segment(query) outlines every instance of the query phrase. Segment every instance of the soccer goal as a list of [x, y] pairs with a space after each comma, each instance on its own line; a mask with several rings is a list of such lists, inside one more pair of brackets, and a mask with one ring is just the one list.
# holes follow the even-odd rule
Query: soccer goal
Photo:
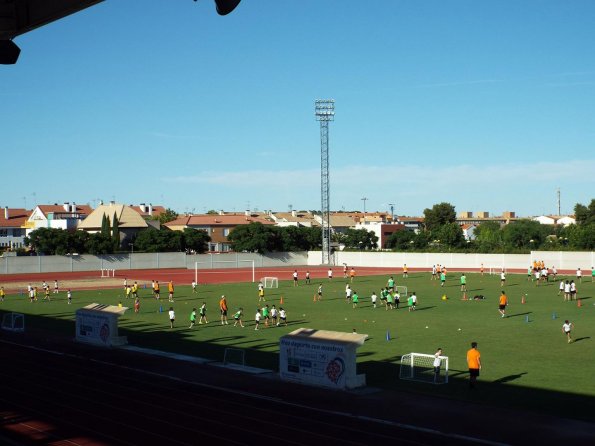
[[233, 348], [225, 348], [224, 355], [223, 364], [227, 366], [227, 365], [232, 364], [241, 366], [245, 366], [245, 352], [243, 349]]
[[395, 288], [398, 293], [399, 293], [400, 297], [404, 297], [407, 298], [408, 296], [408, 290], [406, 286], [396, 286]]
[[500, 275], [501, 272], [505, 272], [506, 274], [506, 268], [501, 266], [499, 267], [489, 267], [489, 269], [488, 270], [490, 275]]
[[264, 288], [278, 288], [278, 278], [276, 277], [263, 277], [261, 280], [263, 284]]
[[418, 353], [412, 353], [401, 356], [399, 378], [409, 380], [437, 384], [444, 384], [448, 383], [448, 356], [439, 356], [440, 362], [439, 372], [436, 374], [434, 366], [435, 355]]
[[25, 332], [25, 323], [24, 314], [11, 312], [12, 313], [7, 313], [3, 315], [1, 328], [6, 331], [19, 332]]

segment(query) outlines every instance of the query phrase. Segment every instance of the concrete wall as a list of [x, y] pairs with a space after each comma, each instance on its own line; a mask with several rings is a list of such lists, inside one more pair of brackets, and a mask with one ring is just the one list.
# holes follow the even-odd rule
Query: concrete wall
[[[479, 269], [482, 263], [487, 272], [491, 268], [496, 269], [505, 268], [509, 270], [515, 270], [526, 271], [534, 260], [543, 260], [548, 267], [554, 266], [559, 270], [570, 270], [574, 271], [579, 267], [586, 271], [591, 269], [595, 261], [593, 252], [560, 252], [536, 251], [529, 254], [474, 254], [452, 253], [424, 253], [402, 252], [348, 252], [343, 251], [334, 253], [334, 265], [341, 265], [345, 263], [350, 266], [387, 267], [402, 268], [405, 263], [410, 268], [424, 268], [430, 270], [433, 265], [439, 264], [451, 269]], [[309, 251], [308, 256], [308, 265], [319, 265], [321, 261], [321, 251]]]
[[40, 256], [0, 257], [0, 274], [44, 273], [59, 272], [98, 271], [104, 269], [128, 270], [133, 269], [183, 268], [194, 269], [196, 261], [199, 269], [228, 268], [250, 268], [254, 259], [254, 267], [260, 267], [306, 265], [308, 256], [306, 252], [299, 253], [272, 253], [266, 256], [253, 253], [236, 253], [187, 255], [183, 253], [141, 253], [98, 256], [88, 255], [64, 256]]
[[[53, 272], [99, 271], [103, 268], [120, 270], [137, 269], [180, 268], [194, 269], [196, 261], [199, 269], [250, 268], [254, 260], [254, 267], [287, 267], [308, 265], [313, 266], [320, 265], [322, 258], [321, 251], [290, 253], [271, 253], [265, 256], [253, 253], [232, 253], [189, 255], [182, 253], [142, 253], [96, 256], [91, 255], [65, 256], [0, 257], [0, 274], [42, 273]], [[595, 252], [572, 252], [536, 251], [529, 254], [472, 254], [450, 253], [409, 253], [387, 252], [335, 252], [333, 264], [341, 265], [398, 268], [406, 264], [412, 269], [419, 268], [431, 269], [432, 265], [441, 264], [450, 269], [478, 269], [482, 263], [487, 272], [490, 268], [525, 271], [532, 264], [533, 260], [543, 260], [548, 267], [555, 266], [559, 270], [575, 271], [579, 267], [588, 272], [595, 263]]]

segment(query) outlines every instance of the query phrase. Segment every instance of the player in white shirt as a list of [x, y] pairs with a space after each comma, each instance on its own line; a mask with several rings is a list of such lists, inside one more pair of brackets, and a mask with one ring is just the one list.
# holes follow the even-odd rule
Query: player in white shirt
[[170, 328], [174, 329], [175, 313], [173, 307], [170, 307], [169, 311], [168, 311], [170, 322]]
[[564, 333], [567, 337], [567, 342], [570, 343], [572, 342], [571, 333], [572, 327], [573, 329], [573, 324], [571, 323], [567, 320], [565, 320], [565, 322], [562, 327], [563, 334]]

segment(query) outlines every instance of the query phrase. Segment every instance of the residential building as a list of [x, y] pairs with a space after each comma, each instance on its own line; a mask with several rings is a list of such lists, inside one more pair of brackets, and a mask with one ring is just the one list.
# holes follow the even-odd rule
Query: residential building
[[31, 212], [24, 209], [20, 209], [4, 207], [4, 209], [0, 211], [0, 250], [5, 251], [9, 251], [24, 247], [24, 240], [26, 233], [24, 226], [29, 217]]
[[293, 226], [309, 227], [320, 226], [320, 222], [315, 218], [315, 215], [308, 211], [299, 211], [293, 210], [290, 212], [271, 212], [270, 215], [271, 220], [278, 226], [282, 227]]
[[39, 228], [47, 228], [68, 230], [73, 231], [77, 229], [78, 224], [84, 220], [92, 211], [91, 207], [87, 205], [78, 205], [75, 203], [66, 202], [61, 205], [56, 203], [52, 205], [38, 205], [33, 209], [25, 224], [26, 232], [27, 236], [31, 232]]
[[94, 210], [78, 225], [78, 229], [86, 231], [90, 233], [96, 233], [101, 232], [103, 217], [106, 216], [110, 219], [110, 228], [113, 224], [114, 214], [118, 221], [118, 226], [120, 234], [120, 238], [121, 246], [126, 247], [136, 236], [138, 232], [146, 229], [151, 225], [141, 215], [137, 210], [132, 207], [121, 204], [117, 204], [113, 201], [108, 204], [101, 204]]
[[248, 211], [242, 215], [238, 213], [228, 214], [224, 213], [216, 214], [186, 215], [165, 224], [169, 229], [182, 231], [187, 228], [206, 231], [211, 238], [208, 250], [211, 252], [227, 252], [232, 250], [231, 244], [228, 240], [229, 234], [235, 227], [256, 222], [266, 225], [274, 225], [273, 222], [260, 216], [254, 216]]

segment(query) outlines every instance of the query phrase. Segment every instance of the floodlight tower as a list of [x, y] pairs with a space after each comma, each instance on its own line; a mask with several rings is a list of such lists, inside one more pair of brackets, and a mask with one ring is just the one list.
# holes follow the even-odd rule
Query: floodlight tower
[[315, 114], [316, 118], [320, 123], [321, 151], [321, 209], [322, 231], [322, 264], [331, 264], [331, 250], [330, 243], [331, 239], [330, 220], [329, 159], [329, 122], [334, 120], [334, 99], [327, 100], [315, 100]]

